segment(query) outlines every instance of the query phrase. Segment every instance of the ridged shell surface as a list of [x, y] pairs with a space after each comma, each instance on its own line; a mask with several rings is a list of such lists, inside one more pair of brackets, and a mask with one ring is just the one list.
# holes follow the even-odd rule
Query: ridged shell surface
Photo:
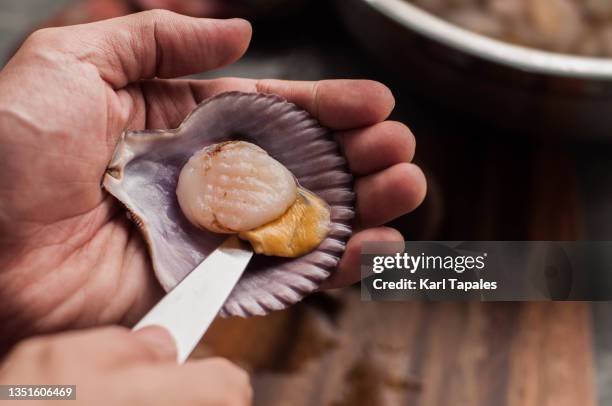
[[351, 233], [350, 225], [354, 215], [353, 202], [352, 177], [330, 131], [323, 127], [305, 111], [277, 96], [257, 93], [228, 92], [202, 102], [177, 130], [126, 132], [121, 139], [104, 180], [104, 187], [125, 205], [138, 224], [149, 247], [155, 273], [164, 288], [169, 291], [214, 250], [228, 236], [200, 229], [190, 223], [182, 212], [176, 197], [177, 181], [182, 168], [197, 151], [216, 143], [233, 140], [243, 140], [256, 144], [291, 171], [301, 186], [313, 192], [328, 203], [331, 209], [331, 228], [327, 237], [316, 250], [304, 256], [292, 259], [269, 257], [256, 255], [222, 309], [221, 314], [243, 316], [262, 315], [291, 305], [315, 290], [335, 269], [344, 251], [346, 242]]

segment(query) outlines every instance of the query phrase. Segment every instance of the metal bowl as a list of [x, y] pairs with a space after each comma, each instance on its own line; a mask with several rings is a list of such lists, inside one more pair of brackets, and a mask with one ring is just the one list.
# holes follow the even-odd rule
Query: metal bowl
[[612, 59], [591, 58], [552, 53], [514, 45], [474, 33], [439, 18], [403, 0], [337, 0], [336, 5], [350, 32], [373, 54], [402, 77], [415, 90], [474, 118], [523, 133], [543, 135], [596, 136], [612, 136]]

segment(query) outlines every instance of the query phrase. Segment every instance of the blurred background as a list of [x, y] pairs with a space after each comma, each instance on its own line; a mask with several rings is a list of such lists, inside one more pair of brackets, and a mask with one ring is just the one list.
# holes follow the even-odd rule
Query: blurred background
[[[359, 0], [317, 1], [250, 0], [234, 1], [182, 0], [1, 0], [0, 5], [0, 52], [6, 61], [28, 33], [38, 26], [83, 23], [161, 5], [192, 14], [223, 17], [231, 15], [245, 16], [254, 22], [253, 45], [244, 58], [234, 65], [205, 75], [312, 80], [327, 78], [371, 78], [387, 84], [394, 93], [398, 104], [392, 118], [409, 124], [418, 139], [416, 160], [428, 176], [429, 194], [421, 209], [393, 223], [410, 240], [612, 240], [612, 133], [607, 134], [608, 119], [605, 114], [612, 78], [584, 79], [552, 77], [499, 66], [436, 43]], [[252, 371], [256, 405], [612, 405], [612, 304], [603, 303], [361, 303], [358, 287], [312, 296], [293, 308], [264, 317], [218, 320], [205, 338], [196, 356], [219, 354], [230, 358]]]

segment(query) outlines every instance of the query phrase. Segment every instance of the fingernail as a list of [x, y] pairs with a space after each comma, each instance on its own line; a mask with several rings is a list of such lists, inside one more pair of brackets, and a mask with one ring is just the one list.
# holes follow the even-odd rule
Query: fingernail
[[166, 329], [158, 326], [149, 326], [134, 332], [135, 336], [159, 355], [160, 359], [176, 359], [177, 353], [176, 344], [174, 339]]

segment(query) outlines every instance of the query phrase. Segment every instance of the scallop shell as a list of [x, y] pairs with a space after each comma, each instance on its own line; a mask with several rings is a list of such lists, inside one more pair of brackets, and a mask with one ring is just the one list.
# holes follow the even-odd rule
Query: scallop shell
[[227, 92], [202, 102], [176, 130], [127, 132], [122, 135], [104, 180], [104, 188], [127, 207], [133, 220], [138, 224], [148, 245], [155, 273], [164, 289], [170, 290], [210, 254], [227, 236], [198, 229], [185, 218], [179, 207], [175, 191], [180, 170], [194, 152], [210, 144], [239, 139], [259, 145], [294, 174], [300, 184], [326, 201], [331, 208], [331, 232], [316, 250], [299, 258], [290, 259], [255, 256], [223, 307], [220, 314], [244, 316], [260, 315], [289, 306], [315, 290], [335, 269], [344, 251], [346, 242], [351, 233], [351, 222], [354, 215], [352, 177], [330, 131], [324, 128], [307, 112], [277, 96], [258, 93]]

